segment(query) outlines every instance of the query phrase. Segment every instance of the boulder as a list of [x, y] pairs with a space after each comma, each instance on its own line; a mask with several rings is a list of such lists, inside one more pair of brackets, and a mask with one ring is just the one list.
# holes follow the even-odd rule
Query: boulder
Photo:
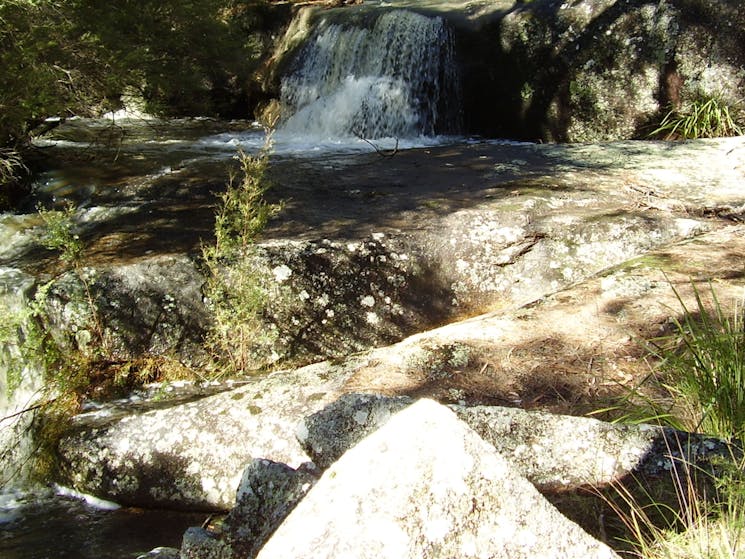
[[233, 558], [255, 557], [264, 544], [310, 489], [317, 481], [319, 472], [308, 465], [302, 465], [296, 470], [284, 464], [257, 458], [244, 471], [236, 496], [236, 504], [225, 520], [226, 539], [230, 546]]
[[243, 559], [255, 557], [264, 544], [317, 480], [319, 473], [311, 464], [303, 465], [296, 470], [284, 464], [263, 459], [255, 459], [245, 468], [236, 496], [236, 504], [218, 528], [192, 527], [185, 533], [182, 546], [182, 559]]
[[227, 543], [223, 540], [215, 533], [202, 527], [192, 527], [187, 529], [183, 536], [180, 554], [180, 559], [230, 559], [230, 549]]
[[[702, 470], [718, 459], [731, 457], [735, 449], [717, 439], [644, 424], [634, 425], [612, 424], [590, 418], [561, 415], [503, 407], [450, 405], [450, 409], [466, 424], [514, 464], [517, 471], [528, 479], [542, 492], [553, 492], [581, 487], [607, 485], [631, 473], [642, 473], [648, 476], [661, 476], [674, 469], [676, 464], [693, 464]], [[354, 445], [389, 421], [392, 415], [412, 404], [413, 399], [404, 397], [387, 397], [365, 394], [346, 394], [320, 411], [304, 419], [297, 429], [298, 440], [316, 465], [327, 469]]]
[[260, 243], [256, 267], [268, 280], [269, 299], [266, 312], [266, 322], [277, 334], [272, 350], [277, 354], [303, 360], [347, 355], [372, 347], [385, 345], [444, 320], [450, 312], [450, 291], [428, 267], [426, 262], [411, 244], [400, 238], [373, 233], [368, 237], [353, 241], [309, 240], [277, 240]]
[[738, 0], [623, 0], [579, 0], [574, 2], [493, 0], [411, 2], [399, 0], [376, 7], [366, 6], [300, 12], [283, 43], [285, 52], [277, 55], [279, 71], [293, 66], [282, 57], [292, 57], [303, 52], [303, 48], [288, 49], [287, 44], [299, 45], [310, 36], [313, 26], [307, 23], [329, 18], [331, 11], [341, 24], [365, 26], [373, 14], [402, 9], [444, 18], [455, 34], [462, 86], [462, 108], [465, 134], [528, 140], [584, 142], [637, 138], [651, 132], [669, 110], [690, 111], [692, 101], [714, 97], [733, 109], [737, 107], [745, 81], [745, 56], [742, 49], [745, 19]]
[[236, 490], [246, 465], [257, 456], [297, 466], [309, 459], [291, 435], [299, 420], [337, 398], [341, 387], [351, 371], [323, 363], [291, 371], [280, 371], [248, 382], [244, 386], [191, 402], [114, 418], [92, 413], [78, 417], [72, 431], [62, 438], [58, 449], [62, 482], [81, 491], [124, 504], [152, 507], [204, 510], [229, 510], [235, 503]]
[[156, 255], [134, 262], [68, 272], [52, 283], [47, 302], [50, 331], [61, 347], [88, 353], [103, 351], [107, 359], [128, 360], [148, 356], [163, 356], [175, 358], [189, 366], [199, 366], [206, 361], [204, 338], [211, 318], [204, 304], [202, 289], [205, 280], [192, 259], [184, 255]]
[[363, 440], [330, 467], [274, 534], [258, 555], [259, 559], [305, 557], [310, 553], [317, 558], [418, 558], [423, 557], [562, 558], [617, 557], [611, 549], [594, 539], [562, 515], [540, 495], [534, 487], [516, 471], [513, 465], [447, 409], [429, 400], [422, 400], [393, 416], [383, 427]]

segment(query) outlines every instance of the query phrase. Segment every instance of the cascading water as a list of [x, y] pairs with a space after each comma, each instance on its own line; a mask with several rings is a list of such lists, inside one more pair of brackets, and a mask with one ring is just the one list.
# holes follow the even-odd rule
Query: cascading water
[[429, 17], [405, 10], [383, 12], [368, 29], [322, 18], [297, 58], [294, 69], [281, 82], [281, 102], [292, 114], [281, 127], [281, 132], [324, 138], [342, 138], [354, 136], [370, 139], [387, 137], [406, 138], [459, 133], [461, 128], [459, 82], [452, 33], [440, 17]]

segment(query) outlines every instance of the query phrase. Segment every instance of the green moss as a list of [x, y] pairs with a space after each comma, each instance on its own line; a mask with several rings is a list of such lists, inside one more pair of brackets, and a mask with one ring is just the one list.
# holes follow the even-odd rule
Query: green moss
[[644, 269], [680, 271], [680, 267], [671, 256], [663, 254], [649, 254], [628, 260], [618, 265], [608, 269], [603, 275], [611, 275], [618, 272], [626, 272]]

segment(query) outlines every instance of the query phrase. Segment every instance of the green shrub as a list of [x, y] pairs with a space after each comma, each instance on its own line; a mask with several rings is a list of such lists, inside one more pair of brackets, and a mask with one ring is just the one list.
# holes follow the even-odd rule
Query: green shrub
[[240, 179], [232, 176], [218, 208], [215, 223], [215, 244], [203, 247], [203, 255], [208, 274], [206, 294], [212, 306], [214, 321], [207, 343], [218, 362], [236, 372], [258, 369], [272, 360], [271, 354], [272, 331], [265, 326], [264, 315], [269, 297], [268, 280], [257, 265], [256, 238], [270, 219], [280, 211], [281, 205], [268, 203], [263, 196], [271, 185], [267, 175], [271, 145], [269, 139], [265, 148], [256, 156], [240, 152], [236, 157], [240, 163]]
[[[652, 356], [659, 360], [659, 367], [645, 381], [653, 387], [641, 386], [633, 390], [614, 411], [624, 409], [624, 417], [666, 424], [684, 430], [703, 432], [732, 442], [741, 448], [745, 442], [745, 322], [743, 302], [735, 302], [732, 312], [727, 312], [710, 284], [707, 296], [693, 283], [694, 308], [687, 305], [678, 291], [673, 289], [681, 309], [681, 317], [672, 321], [673, 331], [671, 335], [653, 341], [649, 347]], [[733, 559], [745, 556], [745, 464], [741, 456], [733, 456], [731, 461], [722, 461], [713, 472], [705, 472], [688, 463], [676, 462], [671, 472], [675, 495], [672, 500], [662, 500], [648, 494], [639, 497], [635, 488], [622, 485], [615, 487], [616, 494], [607, 500], [625, 525], [628, 541], [638, 557], [649, 559]], [[648, 388], [668, 393], [666, 399], [649, 396]]]

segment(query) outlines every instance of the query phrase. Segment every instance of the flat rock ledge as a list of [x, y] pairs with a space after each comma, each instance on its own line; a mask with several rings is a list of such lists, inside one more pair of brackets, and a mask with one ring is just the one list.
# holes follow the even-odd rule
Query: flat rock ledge
[[343, 383], [352, 371], [323, 363], [291, 371], [280, 371], [263, 378], [258, 378], [241, 387], [184, 404], [126, 415], [122, 418], [107, 417], [94, 413], [77, 417], [75, 428], [60, 442], [59, 450], [62, 481], [77, 489], [128, 505], [195, 510], [228, 510], [234, 505], [236, 491], [244, 468], [255, 457], [270, 459], [297, 467], [309, 458], [291, 434], [301, 418], [318, 410], [338, 397]]
[[[510, 461], [446, 407], [424, 398], [395, 413], [385, 424], [345, 452], [317, 481], [304, 484], [307, 492], [300, 502], [281, 507], [286, 516], [266, 542], [261, 531], [243, 530], [243, 541], [255, 546], [257, 554], [239, 545], [235, 518], [251, 519], [242, 526], [257, 526], [257, 511], [268, 511], [261, 488], [273, 487], [272, 471], [279, 474], [276, 494], [265, 501], [276, 503], [291, 478], [305, 475], [270, 464], [251, 464], [244, 479], [253, 478], [252, 492], [244, 482], [239, 490], [236, 508], [228, 515], [226, 531], [221, 534], [197, 527], [186, 532], [181, 552], [181, 559], [224, 559], [242, 557], [307, 557], [311, 549], [314, 557], [334, 558], [507, 557], [513, 558], [550, 557], [618, 557], [613, 550], [593, 538], [553, 507]], [[277, 514], [269, 514], [269, 524], [276, 524]], [[255, 476], [261, 469], [267, 477]]]
[[[365, 394], [334, 396], [344, 375], [327, 378], [322, 369], [310, 367], [304, 373], [304, 398], [275, 400], [264, 424], [255, 418], [263, 413], [233, 414], [226, 427], [218, 406], [260, 400], [261, 390], [270, 390], [265, 381], [200, 400], [199, 412], [177, 430], [188, 445], [172, 444], [173, 429], [154, 431], [155, 439], [139, 441], [139, 448], [121, 444], [108, 454], [90, 445], [92, 440], [103, 447], [112, 433], [121, 438], [132, 420], [80, 431], [73, 447], [84, 451], [66, 455], [67, 471], [77, 473], [76, 488], [132, 504], [231, 511], [218, 527], [194, 527], [185, 532], [180, 559], [229, 559], [261, 557], [305, 557], [312, 548], [314, 557], [572, 557], [616, 557], [614, 551], [594, 539], [551, 504], [551, 496], [582, 488], [595, 488], [638, 475], [669, 481], [680, 464], [704, 470], [739, 451], [718, 440], [650, 425], [615, 425], [592, 419], [502, 407], [443, 405], [432, 400]], [[142, 413], [139, 429], [147, 428], [152, 421], [169, 422], [173, 410]], [[283, 457], [297, 465], [293, 467], [267, 456]], [[164, 440], [158, 452], [147, 446]], [[305, 417], [293, 426], [293, 417]]]

